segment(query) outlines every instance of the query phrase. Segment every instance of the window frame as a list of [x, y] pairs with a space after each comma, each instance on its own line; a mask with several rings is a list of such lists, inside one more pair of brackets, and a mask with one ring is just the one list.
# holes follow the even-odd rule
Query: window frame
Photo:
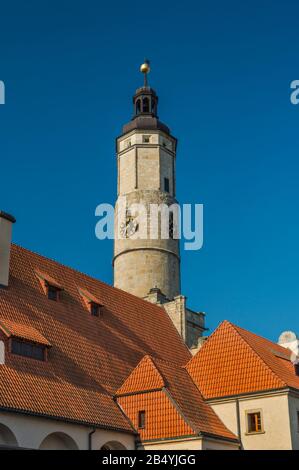
[[[254, 409], [252, 410], [247, 410], [245, 411], [246, 419], [246, 435], [250, 435], [261, 434], [265, 432], [264, 430], [264, 426], [262, 409]], [[252, 432], [249, 428], [249, 415], [259, 414], [260, 416], [260, 429], [258, 430], [252, 430]]]
[[139, 410], [138, 413], [138, 429], [145, 429], [146, 423], [146, 411], [144, 410]]
[[[46, 289], [48, 301], [49, 300], [58, 302], [59, 301], [59, 297], [60, 289], [55, 286], [50, 284], [51, 283], [47, 283], [46, 285]], [[56, 295], [55, 299], [54, 297], [50, 297], [50, 292], [54, 293], [54, 291]]]
[[[101, 310], [101, 305], [95, 302], [91, 301], [90, 301], [89, 305], [89, 309], [91, 314], [91, 316], [98, 317], [100, 316]], [[92, 310], [95, 308], [96, 308], [96, 310]]]
[[[9, 347], [9, 352], [15, 356], [19, 356], [28, 359], [32, 359], [44, 362], [47, 360], [47, 347], [44, 345], [37, 343], [32, 342], [34, 341], [27, 341], [21, 338], [14, 337], [10, 338]], [[28, 353], [30, 347], [31, 347], [33, 352], [38, 350], [41, 352], [41, 356], [36, 355]], [[17, 351], [15, 347], [13, 347], [18, 345], [20, 347], [20, 351]], [[21, 352], [22, 346], [24, 347], [22, 351], [25, 351], [27, 345], [27, 353]]]
[[151, 137], [151, 135], [145, 134], [145, 135], [143, 134], [142, 138], [142, 142], [146, 144], [150, 143]]

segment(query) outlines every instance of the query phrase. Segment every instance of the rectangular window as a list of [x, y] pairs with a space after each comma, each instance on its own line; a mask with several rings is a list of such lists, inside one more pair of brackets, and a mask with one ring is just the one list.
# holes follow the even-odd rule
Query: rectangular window
[[47, 287], [47, 293], [48, 299], [55, 301], [58, 301], [58, 295], [59, 291], [56, 287], [49, 285]]
[[100, 314], [100, 305], [94, 302], [91, 302], [90, 305], [90, 311], [92, 316], [97, 316], [97, 318]]
[[143, 135], [143, 143], [150, 143], [150, 135]]
[[145, 428], [145, 411], [139, 411], [138, 414], [138, 428], [143, 429]]
[[22, 356], [39, 360], [44, 361], [45, 359], [45, 347], [41, 345], [38, 345], [31, 343], [15, 339], [12, 339], [11, 344], [11, 352], [14, 354]]
[[131, 147], [132, 143], [131, 145], [131, 140], [127, 140], [125, 143], [126, 147], [127, 148]]
[[169, 193], [170, 188], [169, 179], [170, 178], [164, 178], [164, 191]]
[[260, 410], [255, 412], [251, 412], [247, 413], [247, 432], [250, 433], [255, 433], [262, 432], [262, 419]]

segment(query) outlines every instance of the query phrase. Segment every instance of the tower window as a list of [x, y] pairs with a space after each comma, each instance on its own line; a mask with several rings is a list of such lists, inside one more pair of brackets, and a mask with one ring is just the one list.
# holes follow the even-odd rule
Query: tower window
[[130, 146], [132, 145], [131, 140], [127, 140], [125, 143], [126, 148], [132, 147]]
[[59, 289], [56, 287], [49, 284], [47, 286], [47, 296], [49, 300], [58, 301], [59, 299]]
[[150, 143], [150, 135], [143, 135], [143, 143]]
[[45, 359], [45, 346], [35, 344], [23, 341], [16, 339], [12, 339], [11, 342], [11, 352], [14, 354], [22, 356], [39, 360], [44, 361]]
[[169, 178], [164, 178], [164, 191], [168, 192], [169, 194], [170, 189]]
[[262, 419], [260, 410], [255, 412], [248, 412], [247, 415], [247, 432], [250, 433], [255, 433], [262, 432]]
[[173, 212], [170, 212], [169, 217], [169, 238], [172, 239], [174, 238], [174, 221]]
[[143, 100], [143, 112], [146, 113], [150, 112], [149, 101], [149, 100], [146, 96]]
[[100, 314], [100, 310], [101, 306], [98, 304], [94, 302], [90, 302], [90, 312], [92, 316], [94, 316], [98, 317]]
[[139, 411], [138, 414], [138, 428], [143, 429], [145, 428], [145, 411]]

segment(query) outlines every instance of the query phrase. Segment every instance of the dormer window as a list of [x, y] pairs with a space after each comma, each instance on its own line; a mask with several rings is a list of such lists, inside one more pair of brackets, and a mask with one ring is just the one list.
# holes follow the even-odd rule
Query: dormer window
[[79, 288], [79, 293], [82, 299], [86, 309], [90, 312], [91, 315], [95, 317], [99, 317], [102, 311], [103, 305], [100, 300], [91, 293], [85, 289], [81, 288]]
[[96, 316], [97, 317], [100, 315], [101, 305], [98, 304], [94, 302], [90, 302], [90, 312], [92, 316]]
[[14, 354], [34, 359], [42, 361], [45, 361], [46, 354], [46, 347], [43, 345], [36, 344], [18, 339], [12, 337], [11, 342], [11, 352]]
[[58, 301], [59, 299], [59, 292], [60, 290], [55, 286], [53, 286], [49, 284], [47, 284], [47, 296], [49, 300]]
[[0, 331], [8, 338], [9, 344], [9, 351], [13, 354], [30, 358], [45, 361], [47, 358], [47, 351], [51, 346], [50, 342], [37, 330], [30, 325], [17, 323], [11, 320], [1, 318], [0, 325]]
[[59, 301], [59, 294], [63, 289], [63, 287], [57, 282], [58, 281], [46, 273], [36, 270], [35, 272], [38, 279], [45, 294], [49, 300], [55, 301]]

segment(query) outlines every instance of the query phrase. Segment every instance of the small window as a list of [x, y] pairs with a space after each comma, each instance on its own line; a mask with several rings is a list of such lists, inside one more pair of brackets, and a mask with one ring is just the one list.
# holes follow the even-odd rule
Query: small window
[[100, 307], [102, 307], [98, 304], [94, 302], [90, 302], [90, 311], [92, 316], [94, 316], [98, 317], [100, 314]]
[[15, 339], [12, 339], [11, 344], [11, 352], [14, 354], [22, 356], [39, 360], [44, 361], [45, 359], [45, 346], [35, 344]]
[[138, 416], [138, 428], [143, 429], [145, 428], [145, 411], [139, 411]]
[[172, 239], [174, 238], [174, 221], [173, 212], [170, 212], [169, 217], [169, 238]]
[[126, 148], [132, 147], [130, 146], [132, 145], [131, 140], [127, 140], [125, 143]]
[[170, 188], [169, 179], [170, 178], [164, 178], [164, 191], [169, 193]]
[[255, 433], [262, 432], [262, 423], [261, 412], [257, 411], [258, 412], [251, 412], [247, 413], [247, 432], [250, 433]]
[[58, 301], [59, 299], [59, 289], [56, 287], [51, 285], [47, 285], [47, 293], [48, 299], [55, 301]]
[[297, 409], [297, 431], [299, 434], [299, 412]]
[[150, 143], [150, 135], [143, 135], [143, 143]]
[[149, 113], [150, 109], [149, 100], [146, 96], [143, 100], [143, 113]]

